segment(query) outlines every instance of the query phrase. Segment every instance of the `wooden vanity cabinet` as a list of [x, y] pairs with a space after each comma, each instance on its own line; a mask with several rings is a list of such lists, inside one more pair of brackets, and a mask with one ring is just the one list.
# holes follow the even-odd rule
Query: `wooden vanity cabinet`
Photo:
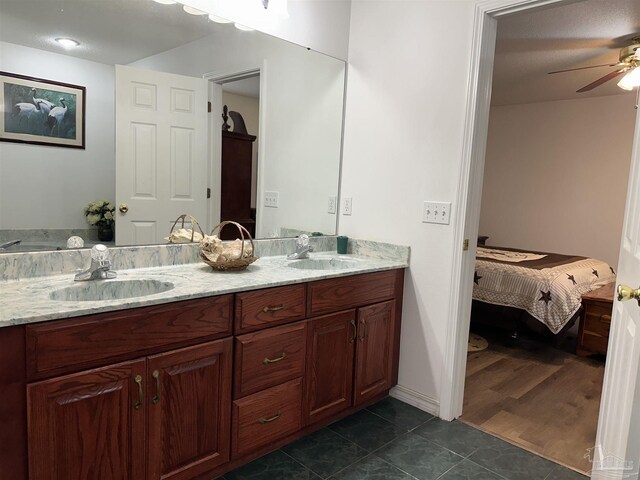
[[0, 472], [10, 472], [14, 479], [29, 480], [198, 480], [214, 478], [381, 399], [397, 381], [401, 305], [404, 271], [398, 269], [133, 309], [1, 329], [0, 338], [0, 380], [6, 398], [0, 404], [0, 415], [7, 432], [0, 430], [0, 440], [15, 439], [18, 443], [0, 451]]

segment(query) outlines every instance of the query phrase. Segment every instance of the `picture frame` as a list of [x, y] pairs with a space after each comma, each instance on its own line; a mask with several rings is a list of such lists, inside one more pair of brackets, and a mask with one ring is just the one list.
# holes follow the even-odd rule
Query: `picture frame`
[[85, 149], [85, 133], [86, 87], [7, 72], [0, 71], [0, 105], [4, 105], [0, 118], [0, 141], [72, 148]]

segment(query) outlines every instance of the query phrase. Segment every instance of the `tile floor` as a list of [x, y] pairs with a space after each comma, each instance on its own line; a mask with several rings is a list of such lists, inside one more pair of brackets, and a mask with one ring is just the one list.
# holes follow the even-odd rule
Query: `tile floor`
[[225, 475], [225, 480], [440, 480], [585, 480], [588, 478], [459, 422], [445, 422], [395, 399], [389, 397], [376, 404]]

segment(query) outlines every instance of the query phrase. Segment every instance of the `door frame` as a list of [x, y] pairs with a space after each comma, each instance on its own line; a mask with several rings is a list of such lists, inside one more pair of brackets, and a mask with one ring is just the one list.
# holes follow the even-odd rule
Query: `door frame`
[[258, 145], [256, 199], [256, 220], [255, 231], [257, 237], [261, 227], [261, 221], [259, 213], [263, 209], [264, 173], [265, 158], [266, 104], [266, 94], [267, 82], [266, 78], [267, 66], [267, 61], [264, 59], [261, 66], [237, 70], [231, 73], [210, 72], [202, 75], [209, 83], [209, 99], [211, 103], [209, 139], [209, 179], [211, 191], [211, 197], [208, 203], [208, 219], [209, 229], [215, 227], [220, 219], [221, 187], [220, 167], [221, 163], [221, 130], [216, 125], [217, 114], [222, 108], [222, 97], [218, 95], [214, 86], [256, 76], [260, 77]]
[[[463, 141], [463, 152], [456, 201], [459, 206], [459, 213], [454, 220], [454, 244], [449, 309], [451, 321], [448, 328], [445, 347], [444, 368], [441, 380], [440, 416], [447, 421], [462, 415], [467, 351], [475, 259], [476, 240], [478, 232], [484, 171], [484, 165], [487, 140], [497, 23], [499, 18], [510, 14], [547, 6], [575, 3], [581, 0], [485, 0], [477, 3], [475, 7], [471, 51], [470, 69]], [[598, 429], [610, 433], [621, 428], [601, 417]], [[635, 144], [640, 146], [640, 128], [636, 128]], [[464, 251], [463, 246], [465, 239], [470, 239], [469, 251]], [[605, 382], [605, 386], [613, 390], [612, 382]]]

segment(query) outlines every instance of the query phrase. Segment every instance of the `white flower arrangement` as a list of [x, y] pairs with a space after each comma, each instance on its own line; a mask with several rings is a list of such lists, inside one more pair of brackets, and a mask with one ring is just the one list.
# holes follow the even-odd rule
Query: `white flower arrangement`
[[91, 202], [84, 208], [84, 212], [87, 222], [91, 225], [95, 225], [99, 227], [111, 227], [114, 223], [114, 219], [115, 205], [105, 200], [97, 200], [92, 202]]

